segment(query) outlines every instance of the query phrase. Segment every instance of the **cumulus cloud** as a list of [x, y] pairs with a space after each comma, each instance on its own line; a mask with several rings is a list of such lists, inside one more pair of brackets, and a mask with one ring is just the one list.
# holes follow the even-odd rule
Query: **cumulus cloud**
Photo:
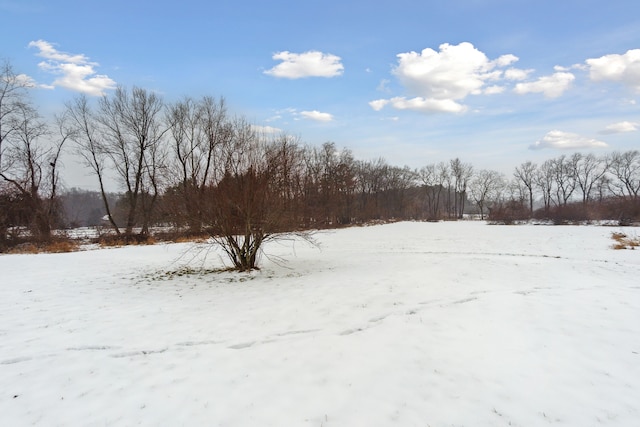
[[541, 93], [548, 98], [555, 98], [561, 96], [571, 85], [575, 78], [574, 74], [567, 72], [557, 72], [549, 76], [540, 77], [538, 80], [531, 82], [525, 82], [519, 83], [514, 87], [514, 92], [521, 95], [531, 93]]
[[552, 130], [545, 135], [542, 139], [537, 141], [528, 148], [536, 150], [548, 148], [555, 149], [575, 149], [598, 148], [604, 148], [609, 146], [605, 142], [590, 138], [584, 137], [574, 133], [559, 131], [561, 130]]
[[53, 44], [43, 40], [29, 42], [29, 47], [37, 48], [39, 51], [37, 55], [46, 59], [38, 64], [41, 69], [45, 71], [59, 76], [48, 88], [52, 88], [59, 86], [75, 91], [97, 96], [103, 95], [105, 91], [116, 87], [116, 82], [107, 76], [97, 74], [95, 69], [99, 64], [95, 62], [91, 62], [88, 57], [83, 54], [72, 54], [58, 51]]
[[301, 111], [299, 114], [304, 118], [316, 121], [323, 122], [328, 122], [333, 121], [334, 118], [332, 114], [316, 111], [318, 110], [315, 110], [311, 111]]
[[623, 83], [640, 93], [640, 49], [632, 49], [623, 54], [611, 54], [596, 58], [587, 59], [586, 62], [591, 80], [596, 81], [610, 81]]
[[484, 94], [488, 95], [499, 94], [504, 92], [505, 91], [505, 87], [496, 85], [494, 85], [486, 88], [483, 92]]
[[623, 121], [621, 122], [615, 123], [608, 126], [599, 133], [603, 134], [611, 134], [632, 132], [640, 130], [640, 123], [636, 122]]
[[398, 65], [393, 69], [393, 73], [406, 90], [409, 96], [405, 97], [396, 97], [386, 100], [375, 100], [368, 104], [376, 111], [388, 105], [401, 110], [406, 109], [427, 112], [449, 112], [458, 113], [466, 111], [467, 107], [460, 102], [470, 95], [493, 94], [502, 92], [503, 88], [496, 84], [486, 87], [488, 82], [494, 82], [504, 79], [504, 69], [519, 60], [512, 54], [503, 55], [492, 61], [485, 54], [466, 41], [457, 45], [441, 44], [438, 51], [428, 48], [418, 52], [398, 53]]
[[398, 110], [411, 110], [428, 113], [442, 112], [459, 113], [466, 111], [468, 107], [450, 99], [436, 99], [432, 98], [416, 97], [408, 99], [405, 97], [395, 97], [390, 99], [380, 99], [369, 102], [369, 106], [376, 111], [379, 111], [387, 105], [389, 105]]
[[526, 80], [528, 77], [534, 70], [530, 69], [523, 70], [525, 69], [510, 68], [505, 71], [504, 75], [505, 79], [510, 80], [517, 81]]
[[283, 61], [269, 70], [264, 71], [265, 74], [276, 77], [294, 79], [309, 77], [333, 77], [343, 75], [344, 67], [341, 63], [341, 58], [335, 55], [323, 53], [318, 51], [310, 51], [303, 53], [293, 53], [286, 51], [273, 54], [272, 59]]
[[400, 81], [411, 93], [425, 98], [459, 100], [481, 89], [486, 80], [496, 76], [490, 72], [497, 66], [503, 66], [518, 59], [512, 55], [505, 55], [494, 61], [490, 61], [485, 54], [477, 49], [471, 43], [465, 42], [458, 45], [441, 44], [439, 53], [430, 48], [424, 49], [421, 53], [413, 52], [398, 54], [399, 64], [393, 71]]

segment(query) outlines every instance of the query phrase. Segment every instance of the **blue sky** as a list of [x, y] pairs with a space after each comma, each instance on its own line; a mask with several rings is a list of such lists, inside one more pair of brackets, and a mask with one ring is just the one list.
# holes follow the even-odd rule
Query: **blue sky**
[[255, 124], [299, 136], [303, 142], [318, 145], [328, 140], [352, 150], [357, 159], [385, 158], [391, 165], [417, 167], [457, 157], [478, 167], [508, 172], [526, 160], [539, 161], [576, 151], [602, 153], [640, 148], [640, 1], [545, 0], [341, 1], [166, 1], [114, 0], [107, 2], [58, 0], [0, 0], [0, 56], [9, 60], [17, 72], [27, 75], [34, 83], [33, 97], [45, 114], [50, 114], [81, 92], [96, 96], [109, 92], [117, 85], [142, 87], [161, 93], [166, 101], [209, 95], [226, 98], [232, 112], [243, 115]]

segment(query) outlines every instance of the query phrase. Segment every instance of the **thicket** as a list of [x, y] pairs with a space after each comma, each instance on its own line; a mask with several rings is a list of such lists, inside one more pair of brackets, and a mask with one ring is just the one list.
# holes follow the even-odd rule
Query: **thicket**
[[[559, 224], [608, 219], [627, 225], [640, 220], [640, 154], [637, 150], [598, 157], [592, 154], [564, 155], [538, 165], [527, 162], [515, 168], [512, 178], [491, 170], [478, 170], [457, 158], [414, 169], [389, 165], [384, 159], [356, 160], [350, 151], [330, 141], [318, 147], [307, 145], [286, 133], [268, 134], [242, 118], [229, 115], [224, 100], [207, 97], [165, 103], [157, 94], [138, 88], [118, 90], [93, 102], [82, 96], [69, 101], [52, 124], [42, 119], [30, 101], [27, 85], [6, 62], [0, 72], [0, 252], [24, 244], [48, 246], [60, 238], [56, 230], [80, 226], [101, 226], [104, 242], [139, 243], [155, 238], [212, 237], [223, 247], [236, 268], [243, 270], [254, 268], [261, 243], [285, 233], [303, 233], [307, 230], [391, 220], [455, 220], [471, 215], [497, 223], [514, 223], [534, 218]], [[98, 192], [72, 190], [59, 194], [59, 159], [63, 150], [74, 153], [92, 171]], [[123, 192], [116, 195], [106, 191], [107, 175], [115, 177]]]

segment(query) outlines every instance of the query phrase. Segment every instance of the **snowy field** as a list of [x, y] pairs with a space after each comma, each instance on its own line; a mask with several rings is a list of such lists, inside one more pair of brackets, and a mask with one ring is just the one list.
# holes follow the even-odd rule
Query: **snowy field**
[[[490, 226], [480, 222], [451, 223], [400, 223], [319, 233], [320, 249], [298, 242], [271, 243], [266, 251], [283, 259], [262, 259], [263, 270], [249, 274], [210, 272], [223, 264], [214, 250], [204, 262], [190, 243], [103, 249], [66, 254], [0, 255], [0, 425], [5, 426], [356, 426], [640, 426], [640, 251], [612, 249], [611, 233], [620, 228], [587, 226]], [[640, 236], [640, 228], [622, 230]]]

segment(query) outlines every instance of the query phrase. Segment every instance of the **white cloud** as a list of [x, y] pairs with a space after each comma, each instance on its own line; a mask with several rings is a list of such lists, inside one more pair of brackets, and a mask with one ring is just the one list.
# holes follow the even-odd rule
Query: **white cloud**
[[411, 52], [398, 54], [398, 65], [393, 69], [393, 73], [404, 87], [410, 97], [397, 97], [387, 100], [375, 100], [368, 104], [375, 110], [379, 110], [388, 104], [394, 108], [403, 110], [407, 109], [425, 112], [440, 112], [459, 113], [467, 110], [467, 107], [460, 102], [470, 95], [491, 94], [499, 93], [503, 90], [499, 84], [485, 88], [487, 82], [502, 80], [505, 72], [499, 68], [508, 67], [519, 59], [511, 54], [501, 56], [491, 61], [485, 54], [466, 41], [457, 45], [443, 44], [439, 46], [439, 52], [427, 47], [420, 52]]
[[537, 81], [519, 83], [514, 87], [514, 92], [518, 94], [537, 93], [543, 93], [546, 98], [555, 98], [561, 96], [571, 85], [575, 78], [575, 77], [572, 73], [564, 72], [557, 72], [552, 75], [541, 77]]
[[316, 110], [312, 110], [314, 111], [302, 111], [299, 113], [302, 117], [316, 121], [324, 122], [328, 122], [333, 121], [334, 118], [332, 114], [320, 112]]
[[591, 80], [596, 81], [610, 81], [619, 82], [631, 87], [636, 91], [640, 93], [640, 49], [628, 50], [624, 55], [614, 54], [606, 55], [599, 58], [592, 58], [586, 60]]
[[71, 54], [63, 52], [59, 52], [52, 44], [43, 40], [36, 41], [29, 42], [29, 47], [37, 47], [40, 51], [39, 56], [51, 60], [59, 62], [66, 62], [78, 64], [83, 64], [89, 62], [87, 57], [83, 54]]
[[295, 79], [307, 77], [333, 77], [342, 75], [344, 68], [340, 61], [342, 59], [335, 55], [327, 54], [317, 51], [310, 51], [300, 54], [284, 51], [273, 54], [272, 59], [283, 61], [274, 67], [263, 72], [266, 74], [276, 77]]
[[369, 104], [374, 110], [378, 111], [389, 103], [394, 108], [398, 110], [411, 110], [428, 113], [444, 112], [453, 113], [461, 113], [467, 110], [467, 107], [451, 99], [437, 99], [420, 97], [416, 97], [408, 99], [404, 97], [395, 97], [388, 100], [379, 100], [370, 102]]
[[255, 132], [265, 134], [274, 134], [283, 133], [282, 129], [270, 126], [255, 125], [251, 125], [252, 128]]
[[528, 70], [514, 68], [510, 68], [504, 72], [504, 77], [508, 80], [518, 81], [527, 79], [527, 77], [535, 70], [531, 69], [526, 69]]
[[484, 94], [488, 95], [499, 94], [504, 92], [505, 91], [505, 87], [496, 85], [494, 85], [486, 88], [483, 92]]
[[33, 78], [25, 74], [19, 74], [15, 76], [15, 78], [16, 82], [19, 86], [27, 88], [33, 88], [38, 86]]
[[552, 130], [545, 135], [542, 139], [537, 141], [528, 148], [533, 149], [543, 149], [547, 148], [556, 149], [574, 149], [597, 148], [603, 148], [609, 146], [605, 142], [590, 138], [584, 137], [574, 133]]
[[512, 64], [516, 62], [520, 59], [516, 56], [511, 54], [501, 55], [496, 61], [495, 59], [494, 63], [499, 67], [505, 67]]
[[28, 46], [37, 48], [39, 51], [37, 55], [46, 59], [38, 64], [41, 69], [47, 72], [61, 76], [54, 80], [52, 84], [44, 87], [52, 88], [59, 86], [72, 90], [96, 96], [104, 95], [105, 91], [116, 87], [116, 82], [107, 76], [96, 74], [95, 67], [100, 64], [91, 61], [83, 54], [71, 54], [58, 51], [53, 44], [43, 40], [31, 41]]
[[393, 72], [410, 93], [427, 98], [458, 100], [482, 88], [484, 81], [493, 76], [489, 73], [498, 64], [508, 62], [505, 60], [499, 59], [494, 62], [490, 61], [485, 54], [477, 49], [470, 43], [465, 42], [458, 45], [441, 44], [439, 53], [429, 48], [425, 49], [420, 53], [412, 52], [398, 54], [399, 63]]
[[621, 122], [615, 123], [608, 126], [602, 131], [599, 133], [604, 134], [612, 134], [621, 133], [632, 132], [640, 130], [640, 123], [636, 122], [623, 121]]
[[371, 101], [368, 103], [373, 110], [375, 111], [379, 111], [385, 107], [390, 101], [386, 99], [379, 99], [377, 100]]

